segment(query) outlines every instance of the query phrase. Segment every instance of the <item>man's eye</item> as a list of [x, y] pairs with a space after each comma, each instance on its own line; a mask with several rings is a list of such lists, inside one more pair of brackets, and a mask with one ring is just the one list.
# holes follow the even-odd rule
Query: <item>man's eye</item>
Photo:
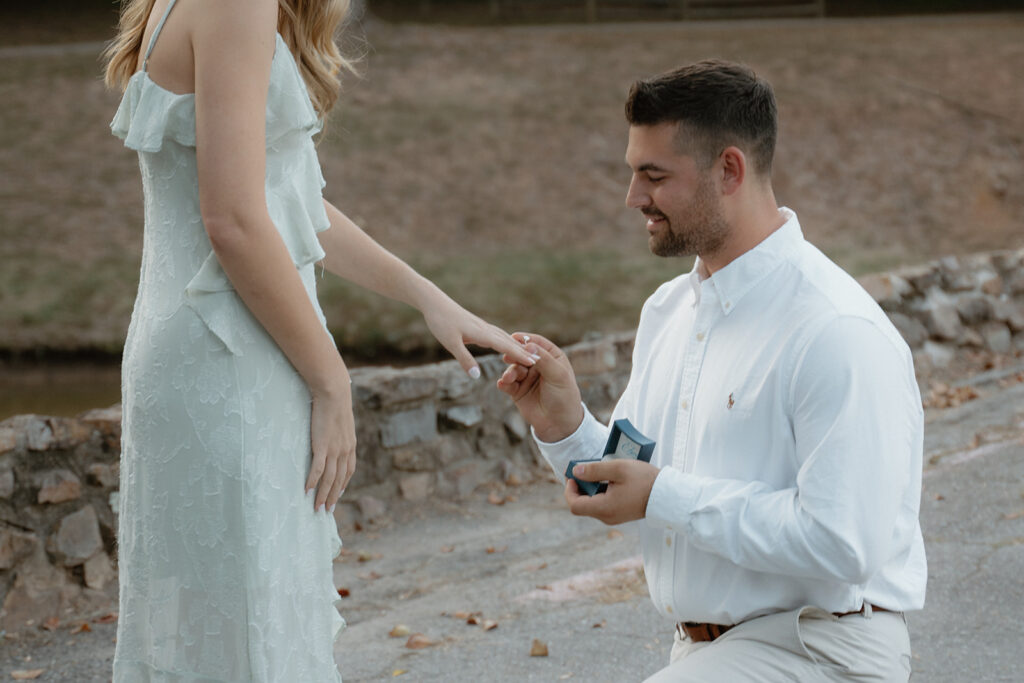
[[657, 183], [662, 181], [666, 177], [662, 176], [657, 176], [659, 177], [652, 176], [648, 176], [648, 180], [653, 183]]

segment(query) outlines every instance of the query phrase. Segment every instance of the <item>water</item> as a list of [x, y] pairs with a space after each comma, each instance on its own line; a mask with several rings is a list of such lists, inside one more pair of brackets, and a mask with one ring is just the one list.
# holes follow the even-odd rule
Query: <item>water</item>
[[38, 365], [32, 364], [0, 365], [0, 420], [16, 415], [31, 413], [58, 416], [74, 416], [84, 411], [96, 408], [105, 408], [120, 402], [120, 369], [118, 364], [102, 364], [76, 363]]

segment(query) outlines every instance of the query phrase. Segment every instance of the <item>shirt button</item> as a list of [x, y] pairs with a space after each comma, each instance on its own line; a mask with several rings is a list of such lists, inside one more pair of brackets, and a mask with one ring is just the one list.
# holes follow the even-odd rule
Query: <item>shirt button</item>
[[724, 303], [724, 307], [728, 310], [731, 306], [731, 302], [728, 302], [728, 301]]
[[684, 399], [680, 402], [680, 406], [683, 410], [687, 410], [688, 408], [688, 401]]
[[697, 341], [703, 341], [705, 338], [705, 334], [702, 332], [698, 332], [696, 336]]
[[673, 612], [671, 605], [667, 605], [666, 607], [666, 611], [668, 614], [672, 614]]
[[670, 536], [666, 536], [665, 541], [667, 547], [671, 547], [672, 544]]

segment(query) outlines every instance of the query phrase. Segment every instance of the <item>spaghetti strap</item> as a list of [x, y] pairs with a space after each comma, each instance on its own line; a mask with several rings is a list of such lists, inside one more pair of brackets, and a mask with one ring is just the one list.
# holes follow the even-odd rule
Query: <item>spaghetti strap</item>
[[148, 67], [148, 60], [153, 50], [157, 40], [168, 17], [175, 4], [176, 0], [169, 0], [168, 5], [160, 21], [156, 27], [152, 36], [144, 58], [143, 67], [143, 71], [146, 71]]

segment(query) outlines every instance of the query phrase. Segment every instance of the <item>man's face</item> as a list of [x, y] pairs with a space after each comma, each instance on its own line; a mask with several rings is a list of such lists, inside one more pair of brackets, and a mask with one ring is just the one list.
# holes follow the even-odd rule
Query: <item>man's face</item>
[[722, 206], [713, 178], [714, 164], [710, 169], [700, 170], [693, 157], [681, 152], [676, 138], [677, 126], [674, 122], [650, 126], [630, 126], [626, 160], [633, 173], [626, 199], [627, 206], [638, 209], [646, 216], [650, 250], [657, 256], [678, 256], [708, 254], [719, 251], [727, 240], [730, 230], [722, 211]]

